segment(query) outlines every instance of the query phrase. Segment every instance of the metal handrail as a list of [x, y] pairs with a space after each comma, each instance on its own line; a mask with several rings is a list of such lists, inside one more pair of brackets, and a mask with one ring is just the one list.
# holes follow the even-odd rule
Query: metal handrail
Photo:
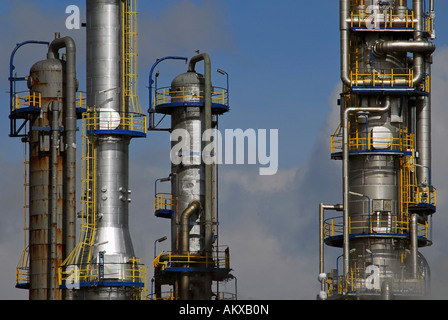
[[[199, 91], [195, 89], [188, 90], [183, 86], [181, 90], [172, 90], [171, 87], [163, 87], [155, 90], [155, 97], [154, 102], [155, 106], [158, 106], [164, 104], [183, 102], [199, 102], [204, 100], [204, 91]], [[228, 93], [227, 89], [218, 87], [214, 87], [211, 93], [212, 97], [212, 103], [216, 103], [228, 106]]]
[[[162, 252], [153, 260], [153, 265], [155, 269], [159, 268], [163, 271], [167, 268], [176, 266], [181, 265], [188, 268], [193, 267], [199, 265], [205, 266], [207, 268], [223, 268], [230, 269], [230, 265], [229, 250], [224, 250], [222, 251], [214, 251], [212, 255], [204, 254], [206, 255], [200, 255], [188, 253], [184, 254], [175, 254], [171, 252], [166, 253]], [[165, 261], [160, 261], [163, 255]]]
[[171, 193], [158, 193], [155, 195], [154, 204], [154, 209], [155, 211], [160, 210], [173, 210], [174, 206], [173, 197]]
[[[351, 216], [349, 222], [349, 234], [372, 234], [376, 233], [387, 234], [409, 234], [410, 224], [410, 219], [406, 217], [402, 219], [398, 217], [389, 220], [373, 218], [373, 215], [369, 217], [364, 217], [364, 219], [355, 220]], [[324, 237], [329, 238], [343, 235], [343, 216], [339, 216], [326, 219], [324, 222]], [[427, 221], [425, 224], [418, 224], [418, 235], [427, 238], [429, 225]], [[384, 228], [383, 232], [378, 232], [380, 228]]]
[[146, 121], [146, 116], [143, 114], [131, 112], [126, 112], [110, 110], [102, 110], [98, 111], [97, 110], [93, 111], [88, 111], [83, 115], [83, 119], [85, 119], [86, 131], [109, 130], [124, 130], [135, 131], [139, 132], [146, 133], [147, 128]]
[[367, 21], [372, 21], [370, 22], [376, 25], [382, 24], [386, 29], [389, 28], [403, 27], [408, 28], [414, 28], [414, 12], [407, 10], [405, 14], [393, 14], [393, 10], [391, 9], [383, 13], [377, 13], [373, 14], [369, 13], [364, 13], [362, 12], [358, 14], [351, 12], [351, 27], [366, 27]]
[[[372, 136], [372, 132], [368, 132], [367, 137], [360, 137], [357, 135], [353, 137], [349, 137], [349, 151], [372, 151], [373, 145], [383, 145], [385, 146], [379, 150], [397, 151], [402, 152], [408, 151], [413, 149], [414, 143], [414, 134], [402, 132], [399, 137], [393, 137], [391, 133], [390, 138], [386, 137], [378, 137]], [[343, 138], [339, 126], [336, 133], [331, 136], [331, 153], [342, 152], [343, 142]], [[374, 143], [371, 141], [373, 140], [377, 141]]]
[[16, 93], [14, 97], [13, 96], [12, 106], [12, 110], [10, 111], [15, 111], [24, 108], [28, 107], [41, 108], [41, 93], [39, 92], [33, 91], [29, 91], [24, 95], [19, 95], [23, 93]]

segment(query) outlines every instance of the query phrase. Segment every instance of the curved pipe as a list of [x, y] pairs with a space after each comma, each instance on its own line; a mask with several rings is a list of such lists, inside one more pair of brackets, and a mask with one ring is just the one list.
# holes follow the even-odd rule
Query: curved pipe
[[200, 201], [198, 200], [193, 200], [189, 205], [183, 212], [181, 216], [181, 253], [186, 255], [189, 251], [189, 223], [191, 215], [199, 212], [202, 206]]
[[77, 89], [76, 70], [76, 46], [74, 40], [68, 36], [61, 38], [57, 38], [50, 43], [47, 55], [47, 58], [57, 59], [59, 49], [66, 48], [66, 103], [64, 125], [66, 152], [66, 157], [64, 169], [65, 175], [64, 203], [66, 216], [65, 215], [66, 243], [65, 255], [67, 256], [74, 250], [76, 233], [75, 223], [76, 213], [76, 128], [77, 124], [76, 107], [76, 93]]
[[[377, 53], [402, 52], [410, 52], [414, 53], [414, 68], [413, 85], [416, 86], [422, 82], [424, 78], [424, 63], [425, 63], [423, 55], [428, 55], [434, 52], [436, 48], [435, 44], [431, 42], [423, 41], [386, 41], [380, 40], [375, 43], [373, 47], [373, 51]], [[394, 80], [394, 84], [401, 85], [400, 80]]]
[[14, 59], [15, 55], [19, 48], [25, 45], [30, 44], [38, 44], [49, 45], [49, 42], [44, 41], [28, 40], [30, 41], [25, 41], [21, 43], [18, 43], [14, 49], [13, 50], [10, 56], [10, 72], [8, 80], [10, 81], [10, 110], [13, 110], [13, 101], [15, 93], [15, 81], [24, 81], [25, 77], [18, 78], [14, 77], [14, 70], [15, 68], [14, 63]]
[[[189, 223], [191, 215], [199, 212], [202, 206], [200, 200], [193, 200], [189, 205], [183, 212], [181, 218], [181, 254], [188, 254], [189, 250]], [[189, 277], [187, 273], [182, 273], [180, 281], [180, 298], [183, 300], [187, 300], [189, 295], [188, 296], [189, 282]]]
[[188, 61], [188, 58], [186, 57], [171, 56], [167, 56], [159, 59], [152, 65], [149, 75], [149, 104], [148, 111], [149, 113], [152, 107], [152, 98], [153, 92], [152, 92], [154, 80], [153, 82], [153, 73], [156, 66], [163, 61], [168, 59], [183, 60], [186, 62]]

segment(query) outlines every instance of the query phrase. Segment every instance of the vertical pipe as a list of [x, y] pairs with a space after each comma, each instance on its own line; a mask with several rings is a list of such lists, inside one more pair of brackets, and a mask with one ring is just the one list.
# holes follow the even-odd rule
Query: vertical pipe
[[75, 239], [76, 229], [75, 223], [76, 215], [76, 128], [77, 124], [76, 109], [76, 93], [77, 89], [76, 68], [76, 46], [74, 40], [70, 37], [64, 37], [53, 40], [50, 45], [47, 56], [49, 58], [58, 58], [58, 49], [66, 48], [66, 95], [64, 127], [65, 136], [66, 152], [64, 170], [64, 209], [65, 215], [64, 219], [65, 239], [66, 246], [65, 251], [65, 258], [74, 250], [76, 243]]
[[[204, 207], [205, 211], [205, 252], [210, 258], [212, 255], [212, 185], [211, 187], [212, 179], [212, 170], [211, 165], [208, 160], [205, 164], [205, 203]], [[211, 129], [211, 92], [212, 88], [211, 83], [211, 63], [209, 55], [205, 53], [202, 53], [191, 58], [188, 71], [194, 72], [195, 68], [195, 64], [199, 61], [204, 60], [205, 85], [204, 92], [204, 103], [205, 125], [204, 131]], [[207, 141], [203, 142], [207, 144]]]
[[320, 202], [319, 207], [319, 274], [324, 273], [324, 204]]
[[410, 227], [411, 247], [412, 275], [412, 279], [417, 279], [417, 269], [418, 249], [417, 228], [417, 224], [418, 218], [417, 214], [412, 214], [411, 216], [410, 223]]
[[347, 21], [350, 11], [350, 0], [340, 0], [340, 37], [341, 71], [341, 79], [344, 85], [351, 87], [351, 82], [349, 72], [349, 29], [350, 25]]
[[[414, 25], [414, 41], [417, 42], [423, 41], [424, 26], [423, 19], [423, 0], [413, 0], [413, 5], [414, 17], [416, 21]], [[424, 78], [424, 57], [422, 53], [416, 52], [414, 54], [414, 76], [413, 83], [414, 81], [414, 86], [418, 86]]]
[[[213, 234], [212, 229], [212, 167], [210, 161], [205, 161], [205, 203], [204, 207], [205, 217], [205, 234], [204, 245], [205, 255], [212, 261], [212, 238]], [[194, 71], [194, 67], [197, 62], [203, 60], [204, 64], [205, 83], [204, 88], [204, 132], [208, 132], [212, 128], [211, 123], [212, 118], [211, 107], [211, 94], [212, 90], [211, 79], [211, 61], [209, 55], [206, 53], [202, 53], [191, 58], [188, 71]], [[211, 299], [211, 287], [212, 281], [210, 273], [203, 276], [205, 277], [202, 295], [204, 299]], [[212, 142], [204, 140], [202, 150], [204, 150], [206, 145]]]
[[325, 277], [323, 277], [325, 271], [324, 266], [324, 236], [325, 238], [324, 231], [324, 212], [326, 209], [331, 210], [342, 211], [343, 209], [343, 205], [339, 204], [333, 205], [320, 203], [319, 206], [319, 279], [321, 282], [321, 294], [326, 291], [325, 290]]
[[51, 118], [50, 160], [50, 188], [51, 192], [50, 213], [50, 226], [49, 230], [50, 238], [50, 273], [47, 279], [48, 283], [48, 300], [54, 300], [57, 298], [56, 291], [56, 278], [58, 265], [57, 264], [57, 233], [58, 193], [58, 165], [59, 133], [59, 115], [60, 107], [58, 101], [54, 101], [50, 104]]

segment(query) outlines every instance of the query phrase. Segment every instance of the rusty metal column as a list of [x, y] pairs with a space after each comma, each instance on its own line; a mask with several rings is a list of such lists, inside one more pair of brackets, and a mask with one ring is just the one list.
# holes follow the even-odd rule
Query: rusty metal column
[[[63, 244], [62, 233], [62, 191], [63, 161], [60, 150], [57, 154], [57, 183], [57, 192], [54, 196], [57, 203], [57, 212], [53, 212], [56, 216], [56, 229], [53, 262], [50, 256], [50, 228], [51, 224], [50, 213], [50, 171], [50, 121], [51, 117], [49, 112], [50, 104], [54, 101], [64, 104], [63, 90], [64, 84], [63, 69], [63, 61], [51, 58], [36, 63], [31, 67], [28, 83], [30, 90], [41, 93], [41, 114], [33, 115], [30, 121], [30, 129], [28, 137], [30, 150], [29, 169], [29, 192], [30, 196], [29, 209], [30, 220], [29, 225], [30, 282], [29, 299], [34, 300], [44, 300], [49, 298], [62, 299], [61, 290], [57, 289], [57, 280], [55, 276], [50, 276], [49, 270], [52, 264], [61, 265], [63, 256], [62, 251]], [[58, 123], [62, 126], [61, 120], [64, 116], [60, 115]], [[55, 288], [53, 294], [49, 293], [49, 288]]]

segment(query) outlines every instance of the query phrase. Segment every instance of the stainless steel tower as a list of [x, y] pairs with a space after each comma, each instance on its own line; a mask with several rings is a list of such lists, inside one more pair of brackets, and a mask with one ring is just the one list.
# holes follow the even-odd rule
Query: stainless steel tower
[[[370, 0], [340, 0], [341, 66], [341, 79], [344, 85], [340, 100], [341, 112], [341, 123], [332, 138], [332, 158], [342, 160], [343, 186], [343, 205], [320, 205], [320, 275], [321, 287], [320, 298], [397, 299], [424, 297], [429, 293], [430, 269], [425, 259], [417, 248], [432, 245], [430, 234], [430, 222], [436, 206], [436, 194], [431, 182], [431, 132], [430, 65], [435, 45], [429, 40], [434, 39], [434, 1], [413, 0], [410, 8], [407, 0], [384, 1]], [[330, 246], [342, 248], [342, 269], [336, 261], [337, 269], [324, 273], [324, 243]], [[335, 210], [344, 213], [339, 217], [325, 217], [325, 210]]]
[[[155, 206], [155, 216], [171, 219], [171, 253], [161, 253], [154, 261], [155, 271], [155, 299], [162, 299], [161, 286], [165, 284], [172, 285], [174, 289], [171, 298], [184, 300], [188, 299], [203, 300], [220, 299], [220, 293], [212, 293], [212, 283], [230, 279], [229, 250], [220, 250], [216, 239], [217, 217], [215, 216], [213, 184], [217, 179], [212, 176], [214, 164], [211, 156], [207, 161], [205, 151], [210, 142], [203, 133], [211, 132], [217, 121], [212, 125], [213, 116], [222, 114], [228, 111], [227, 90], [211, 87], [211, 63], [208, 54], [201, 54], [190, 59], [188, 71], [177, 76], [171, 83], [171, 87], [156, 89], [153, 112], [171, 116], [171, 126], [167, 130], [171, 132], [171, 172], [169, 177], [161, 180], [171, 180], [171, 194], [156, 193]], [[195, 64], [200, 61], [205, 61], [205, 75], [195, 72]], [[149, 129], [158, 130], [153, 127]]]
[[129, 185], [129, 145], [132, 137], [146, 137], [146, 128], [145, 117], [139, 111], [136, 90], [136, 0], [88, 0], [86, 4], [87, 16], [87, 104], [89, 108], [83, 117], [84, 121], [83, 134], [85, 139], [84, 146], [82, 234], [79, 244], [64, 264], [65, 270], [62, 271], [62, 287], [73, 290], [73, 298], [78, 299], [138, 299], [145, 298], [145, 267], [141, 265], [135, 255], [129, 230], [129, 207], [131, 191]]

